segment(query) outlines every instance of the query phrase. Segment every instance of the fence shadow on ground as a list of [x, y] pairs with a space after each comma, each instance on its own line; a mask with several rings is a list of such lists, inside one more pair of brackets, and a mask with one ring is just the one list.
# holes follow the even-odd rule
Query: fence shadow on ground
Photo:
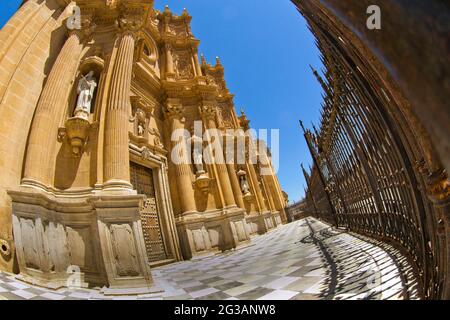
[[325, 278], [320, 287], [318, 298], [330, 300], [347, 300], [359, 299], [370, 300], [393, 299], [418, 299], [417, 280], [414, 275], [412, 267], [401, 253], [390, 245], [360, 236], [351, 235], [343, 231], [332, 228], [314, 219], [306, 218], [305, 222], [311, 233], [299, 242], [314, 244], [320, 251], [325, 271]]

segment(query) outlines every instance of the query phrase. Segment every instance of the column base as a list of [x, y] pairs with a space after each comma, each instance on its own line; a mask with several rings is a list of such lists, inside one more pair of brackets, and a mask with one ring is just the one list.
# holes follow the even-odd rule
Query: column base
[[250, 238], [245, 225], [245, 211], [236, 207], [232, 208], [212, 211], [203, 213], [197, 213], [188, 215], [184, 214], [177, 222], [177, 229], [179, 234], [183, 255], [185, 259], [190, 259], [209, 255], [225, 251], [234, 249], [249, 242]]
[[261, 235], [266, 233], [271, 230], [276, 228], [281, 223], [281, 219], [278, 212], [271, 212], [267, 211], [263, 213], [254, 213], [246, 216], [246, 219], [248, 231], [251, 235]]
[[136, 195], [137, 193], [133, 188], [133, 187], [130, 182], [123, 180], [110, 180], [103, 184], [103, 188], [102, 191], [104, 192], [116, 194], [123, 194]]
[[154, 291], [142, 230], [139, 208], [143, 197], [134, 195], [104, 195], [76, 196], [72, 193], [67, 196], [56, 195], [36, 189], [23, 188], [16, 191], [8, 191], [12, 199], [13, 225], [18, 264], [20, 271], [20, 279], [36, 285], [52, 289], [58, 289], [64, 287], [84, 287], [105, 286], [111, 290], [136, 288], [140, 294], [144, 289], [148, 292]]

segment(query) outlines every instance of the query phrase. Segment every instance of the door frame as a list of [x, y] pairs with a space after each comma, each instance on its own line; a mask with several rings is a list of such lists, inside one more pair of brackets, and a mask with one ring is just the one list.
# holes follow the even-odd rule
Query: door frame
[[[176, 228], [175, 219], [171, 199], [168, 175], [168, 159], [163, 155], [154, 153], [147, 147], [140, 147], [130, 144], [130, 164], [132, 162], [138, 165], [151, 169], [153, 174], [153, 183], [155, 190], [156, 201], [158, 209], [161, 231], [166, 252], [171, 252], [174, 258], [167, 260], [181, 261], [183, 260], [178, 235]], [[159, 261], [154, 263], [149, 263], [152, 265], [160, 265]]]

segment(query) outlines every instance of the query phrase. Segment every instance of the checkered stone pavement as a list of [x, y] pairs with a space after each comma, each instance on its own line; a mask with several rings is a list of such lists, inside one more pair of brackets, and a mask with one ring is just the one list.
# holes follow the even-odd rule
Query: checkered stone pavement
[[105, 296], [97, 289], [63, 289], [55, 291], [34, 287], [19, 281], [12, 275], [0, 273], [0, 299], [51, 300], [118, 299], [159, 300], [165, 299], [176, 300], [280, 300], [357, 299], [417, 299], [416, 284], [411, 267], [403, 256], [390, 246], [334, 229], [312, 218], [307, 218], [281, 227], [262, 236], [253, 238], [250, 246], [220, 254], [172, 264], [152, 269], [154, 284], [165, 291], [161, 293], [132, 296]]

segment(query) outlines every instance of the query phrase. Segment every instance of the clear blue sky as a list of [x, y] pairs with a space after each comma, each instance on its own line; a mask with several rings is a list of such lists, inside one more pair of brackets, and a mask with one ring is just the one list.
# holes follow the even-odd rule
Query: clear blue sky
[[[280, 164], [279, 177], [282, 187], [289, 195], [291, 200], [298, 200], [303, 197], [304, 179], [300, 169], [300, 161], [309, 166], [311, 159], [298, 124], [298, 119], [303, 119], [307, 125], [319, 119], [319, 108], [321, 101], [320, 88], [309, 68], [309, 63], [316, 67], [321, 66], [314, 40], [307, 27], [303, 18], [289, 0], [155, 0], [155, 8], [162, 10], [167, 3], [174, 13], [180, 14], [185, 6], [193, 17], [192, 28], [194, 35], [201, 40], [200, 50], [210, 62], [214, 62], [215, 57], [219, 55], [225, 68], [225, 76], [230, 90], [235, 96], [236, 109], [244, 108], [254, 128], [280, 129]], [[21, 0], [1, 0], [0, 13], [0, 27], [4, 24], [17, 8]]]

